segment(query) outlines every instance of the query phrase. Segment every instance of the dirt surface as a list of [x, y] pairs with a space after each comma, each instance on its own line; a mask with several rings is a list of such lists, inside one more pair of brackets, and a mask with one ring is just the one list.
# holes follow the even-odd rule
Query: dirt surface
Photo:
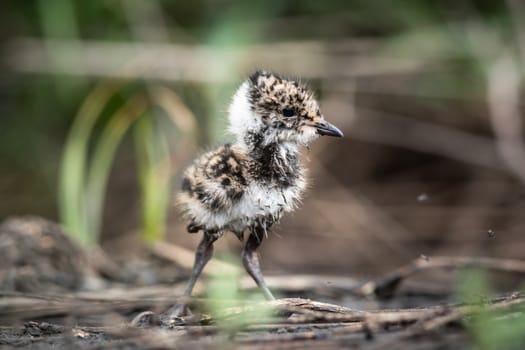
[[[178, 301], [186, 280], [179, 274], [168, 275], [161, 272], [166, 266], [175, 271], [180, 270], [170, 257], [170, 251], [181, 252], [165, 244], [152, 250], [147, 262], [121, 267], [121, 274], [109, 263], [92, 264], [93, 259], [65, 236], [59, 226], [40, 218], [20, 218], [7, 221], [0, 226], [0, 245], [3, 261], [0, 271], [0, 348], [62, 349], [162, 349], [181, 348], [204, 349], [228, 348], [253, 349], [279, 348], [288, 349], [384, 348], [395, 349], [454, 349], [470, 347], [472, 343], [468, 330], [471, 321], [481, 309], [490, 309], [504, 317], [522, 312], [525, 301], [525, 294], [509, 290], [498, 295], [485, 296], [475, 305], [458, 303], [450, 286], [443, 283], [428, 283], [424, 280], [442, 281], [464, 266], [478, 266], [521, 278], [525, 273], [525, 261], [471, 258], [423, 257], [376, 280], [353, 279], [346, 276], [302, 275], [268, 276], [268, 284], [282, 297], [272, 302], [235, 300], [213, 307], [211, 297], [197, 297], [191, 300], [192, 316], [171, 320], [163, 318], [163, 312]], [[140, 327], [130, 325], [130, 321], [139, 314], [151, 310], [151, 321]], [[241, 289], [256, 292], [250, 279], [242, 279]], [[150, 274], [154, 270], [157, 277], [149, 281], [138, 277]], [[217, 269], [217, 262], [210, 269]]]

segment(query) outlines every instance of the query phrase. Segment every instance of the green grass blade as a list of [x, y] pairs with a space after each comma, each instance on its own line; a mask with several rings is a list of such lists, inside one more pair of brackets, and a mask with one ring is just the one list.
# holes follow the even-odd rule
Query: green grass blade
[[151, 243], [163, 237], [164, 234], [170, 195], [170, 163], [168, 143], [166, 137], [159, 129], [155, 130], [154, 122], [151, 118], [144, 118], [138, 122], [134, 130], [135, 142], [140, 185], [142, 198], [142, 223], [143, 227], [142, 232], [144, 240]]
[[120, 85], [107, 83], [103, 83], [96, 86], [90, 94], [86, 98], [74, 120], [71, 129], [64, 145], [64, 151], [59, 172], [58, 197], [60, 217], [63, 224], [72, 237], [82, 244], [89, 245], [95, 242], [89, 232], [85, 206], [84, 177], [87, 164], [88, 150], [88, 143], [94, 126], [104, 107], [117, 90]]
[[143, 94], [139, 93], [130, 98], [127, 102], [112, 115], [107, 125], [105, 126], [99, 139], [95, 146], [86, 184], [86, 196], [88, 224], [89, 230], [93, 242], [97, 242], [99, 237], [106, 189], [112, 162], [113, 162], [116, 150], [126, 132], [137, 118], [138, 118], [145, 112], [147, 105], [146, 97]]

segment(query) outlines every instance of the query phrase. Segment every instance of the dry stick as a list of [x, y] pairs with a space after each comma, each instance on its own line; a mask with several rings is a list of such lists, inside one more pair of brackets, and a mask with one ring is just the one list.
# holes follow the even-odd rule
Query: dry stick
[[398, 269], [375, 281], [369, 281], [355, 291], [359, 294], [367, 296], [374, 294], [380, 297], [388, 297], [392, 295], [403, 280], [420, 271], [432, 268], [459, 268], [467, 266], [473, 266], [487, 269], [504, 271], [516, 273], [525, 274], [525, 261], [510, 259], [503, 259], [480, 257], [456, 257], [438, 256], [430, 258], [420, 258], [416, 259], [411, 263]]
[[365, 322], [381, 324], [382, 325], [406, 323], [413, 323], [425, 317], [442, 314], [453, 306], [443, 306], [420, 309], [400, 309], [373, 311], [362, 311], [354, 310], [336, 305], [316, 302], [304, 299], [291, 298], [256, 304], [243, 307], [229, 308], [222, 312], [223, 318], [240, 317], [247, 315], [253, 314], [254, 310], [264, 304], [274, 307], [278, 313], [286, 317], [292, 315], [286, 319], [286, 324], [292, 324], [296, 325], [308, 323], [352, 323]]
[[14, 298], [32, 300], [40, 299], [48, 301], [62, 301], [67, 300], [78, 301], [76, 300], [95, 302], [97, 301], [102, 302], [120, 300], [135, 300], [161, 298], [167, 299], [177, 297], [176, 289], [178, 288], [182, 290], [185, 285], [180, 283], [173, 286], [160, 285], [141, 287], [131, 287], [127, 286], [124, 288], [120, 287], [110, 288], [98, 291], [93, 291], [70, 293], [51, 293], [41, 294], [18, 292], [8, 292], [0, 291], [0, 306], [4, 304], [10, 305], [10, 302], [5, 303], [6, 298]]
[[0, 293], [0, 296], [5, 295], [0, 300], [0, 320], [16, 320], [63, 315], [73, 315], [77, 316], [98, 315], [111, 312], [122, 313], [126, 313], [138, 309], [159, 308], [166, 308], [174, 303], [188, 300], [178, 297], [174, 297], [172, 293], [168, 293], [163, 297], [143, 297], [137, 296], [135, 299], [131, 298], [113, 297], [113, 299], [90, 298], [85, 296], [76, 296], [71, 294], [46, 296], [34, 296], [23, 293]]
[[[450, 307], [441, 314], [433, 317], [425, 317], [399, 332], [395, 336], [388, 339], [389, 348], [391, 348], [390, 344], [398, 344], [405, 340], [416, 337], [417, 338], [429, 333], [431, 333], [444, 326], [459, 321], [467, 316], [474, 315], [481, 311], [482, 306], [489, 311], [499, 311], [508, 310], [525, 304], [525, 294], [521, 292], [517, 292], [504, 296], [495, 298], [483, 305], [460, 305]], [[386, 341], [379, 341], [374, 348], [381, 349], [385, 347]]]
[[467, 316], [476, 314], [483, 306], [490, 311], [498, 311], [507, 310], [525, 304], [525, 294], [521, 292], [516, 292], [509, 295], [494, 298], [490, 302], [483, 305], [461, 305], [451, 306], [440, 314], [430, 317], [425, 317], [409, 326], [388, 339], [381, 339], [375, 342], [375, 346], [371, 348], [378, 349], [388, 348], [397, 349], [397, 348], [404, 349], [399, 344], [403, 344], [403, 340], [408, 340], [414, 337], [418, 339], [423, 335], [431, 333], [448, 324], [459, 321]]
[[145, 309], [153, 306], [160, 307], [160, 305], [169, 306], [173, 301], [161, 303], [144, 300], [145, 301], [136, 301], [132, 302], [128, 301], [100, 303], [79, 302], [71, 303], [63, 302], [59, 303], [34, 305], [28, 305], [8, 307], [4, 306], [0, 309], [0, 320], [4, 321], [30, 319], [55, 316], [68, 315], [78, 316], [103, 315], [111, 312], [124, 313], [137, 309]]
[[[295, 314], [286, 321], [290, 324], [299, 324], [309, 322], [373, 322], [383, 324], [404, 322], [405, 323], [415, 322], [425, 316], [443, 313], [443, 308], [414, 309], [402, 310], [387, 310], [375, 312], [358, 311], [336, 305], [300, 299], [281, 299], [265, 304], [276, 308], [279, 314], [287, 316]], [[13, 302], [13, 298], [0, 299], [4, 303], [0, 304], [2, 311], [0, 319], [7, 320], [31, 318], [58, 315], [97, 315], [103, 312], [128, 312], [135, 309], [154, 307], [166, 307], [177, 301], [173, 298], [139, 299], [135, 300], [125, 299], [91, 301], [84, 299], [75, 300], [70, 297], [59, 303], [54, 296], [51, 300], [34, 299], [22, 304]], [[227, 319], [253, 313], [256, 308], [264, 304], [255, 303], [247, 306], [227, 309], [217, 319]], [[203, 299], [192, 299], [193, 302], [203, 302]]]
[[444, 308], [410, 309], [391, 310], [371, 311], [366, 312], [362, 311], [355, 311], [352, 313], [347, 313], [341, 314], [318, 311], [305, 310], [300, 308], [288, 307], [287, 306], [286, 311], [301, 314], [298, 316], [290, 317], [288, 320], [289, 323], [299, 324], [307, 322], [370, 322], [383, 324], [412, 323], [422, 318], [420, 317], [442, 313]]
[[[425, 309], [415, 309], [407, 312], [406, 310], [392, 310], [372, 312], [363, 312], [362, 320], [357, 322], [342, 324], [342, 326], [335, 329], [330, 328], [318, 329], [315, 331], [309, 330], [291, 335], [287, 334], [282, 335], [278, 334], [260, 337], [254, 336], [238, 339], [243, 342], [256, 342], [260, 341], [269, 342], [274, 342], [307, 339], [325, 339], [328, 335], [332, 336], [341, 336], [364, 332], [373, 334], [389, 326], [396, 325], [401, 327], [408, 325], [408, 327], [398, 333], [398, 340], [422, 335], [452, 322], [457, 321], [466, 316], [474, 314], [479, 311], [480, 306], [466, 305], [450, 305], [436, 307]], [[525, 295], [522, 293], [514, 293], [507, 296], [495, 298], [486, 305], [487, 310], [498, 311], [507, 310], [525, 304]], [[346, 315], [338, 314], [333, 315], [325, 315], [325, 319], [332, 318], [338, 318], [342, 319]], [[315, 316], [319, 317], [321, 313], [319, 313]], [[384, 345], [382, 342], [377, 345]]]
[[[89, 300], [85, 296], [76, 298], [72, 295], [67, 295], [62, 299], [56, 294], [47, 299], [42, 296], [32, 299], [30, 295], [20, 293], [20, 295], [12, 297], [5, 297], [0, 299], [0, 320], [7, 321], [61, 315], [73, 315], [78, 316], [97, 315], [110, 312], [123, 313], [138, 309], [167, 307], [173, 303], [182, 300], [169, 296], [162, 298], [153, 298], [121, 299], [123, 298]], [[365, 316], [372, 313], [365, 313], [336, 305], [300, 299], [282, 299], [267, 303], [266, 305], [275, 307], [281, 315], [299, 314], [286, 321], [291, 324], [296, 324], [308, 322], [355, 322], [364, 320]], [[423, 311], [417, 310], [407, 310], [395, 311], [385, 312], [382, 317], [385, 322], [392, 318], [395, 320], [404, 319], [411, 321]], [[233, 308], [225, 310], [222, 314], [222, 318], [235, 317], [253, 313], [256, 308], [262, 306], [259, 302], [240, 308]], [[206, 300], [193, 298], [192, 302], [202, 303]]]
[[[425, 320], [419, 323], [417, 323], [407, 332], [407, 336], [415, 336], [427, 332], [435, 330], [445, 325], [459, 320], [470, 314], [477, 314], [480, 310], [480, 306], [465, 305], [453, 309], [447, 314], [431, 319]], [[511, 309], [517, 306], [525, 305], [525, 295], [520, 292], [513, 293], [505, 297], [493, 299], [487, 306], [487, 310], [492, 311], [503, 311]]]
[[356, 313], [362, 313], [362, 311], [358, 311], [350, 308], [334, 304], [327, 303], [309, 300], [310, 299], [294, 298], [286, 298], [268, 302], [272, 306], [276, 307], [291, 308], [298, 308], [304, 310], [319, 312], [325, 312], [341, 314]]
[[[324, 325], [309, 323], [296, 323], [300, 319], [296, 317], [289, 318], [285, 323], [269, 325], [250, 325], [234, 339], [241, 343], [295, 341], [317, 339], [317, 340], [344, 336], [356, 333], [369, 333], [373, 334], [387, 327], [394, 325], [402, 327], [409, 325], [405, 330], [397, 333], [398, 340], [427, 333], [455, 321], [478, 312], [480, 306], [476, 307], [472, 305], [458, 305], [440, 306], [423, 309], [368, 311], [356, 311], [334, 305], [298, 299], [284, 299], [270, 303], [279, 309], [289, 312], [297, 312], [312, 318], [314, 322], [332, 322]], [[174, 327], [174, 332], [167, 333], [159, 329], [139, 330], [122, 327], [75, 327], [76, 330], [90, 334], [104, 333], [117, 338], [127, 339], [131, 338], [144, 344], [153, 345], [168, 344], [174, 341], [190, 341], [197, 336], [216, 334], [219, 328], [213, 326], [185, 326], [183, 327]], [[525, 304], [525, 293], [514, 293], [513, 294], [495, 298], [485, 304], [486, 310], [497, 311], [508, 310]], [[277, 329], [282, 327], [296, 332], [292, 334], [272, 334], [252, 335], [254, 331]], [[152, 332], [155, 332], [155, 340], [151, 340]], [[253, 309], [246, 307], [247, 312]]]

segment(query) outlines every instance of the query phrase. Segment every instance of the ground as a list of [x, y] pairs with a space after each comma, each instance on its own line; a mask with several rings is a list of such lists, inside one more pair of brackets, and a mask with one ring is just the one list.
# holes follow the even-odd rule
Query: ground
[[[424, 282], [452, 276], [457, 269], [466, 266], [477, 266], [516, 276], [525, 273], [525, 263], [521, 261], [471, 258], [428, 257], [423, 256], [379, 279], [367, 280], [354, 279], [347, 276], [297, 275], [268, 276], [268, 283], [280, 297], [274, 302], [250, 301], [244, 292], [235, 295], [241, 300], [223, 300], [219, 304], [210, 293], [202, 293], [203, 289], [214, 288], [212, 283], [201, 285], [199, 294], [190, 301], [194, 315], [171, 321], [163, 320], [162, 313], [178, 300], [185, 283], [186, 274], [176, 274], [180, 270], [169, 256], [175, 248], [165, 243], [156, 244], [142, 263], [130, 262], [118, 268], [97, 258], [97, 264], [93, 263], [93, 257], [68, 239], [58, 225], [43, 219], [30, 217], [7, 220], [0, 227], [0, 250], [5, 262], [0, 271], [0, 347], [8, 348], [58, 349], [67, 348], [90, 349], [160, 349], [179, 348], [214, 349], [219, 347], [249, 349], [276, 348], [294, 349], [379, 348], [447, 349], [470, 348], [476, 340], [472, 330], [472, 322], [482, 310], [489, 309], [502, 317], [521, 317], [525, 295], [519, 292], [507, 291], [498, 295], [486, 295], [474, 304], [464, 304], [455, 299], [452, 284], [438, 285]], [[129, 323], [138, 313], [152, 311], [151, 323], [134, 327]], [[240, 278], [240, 290], [258, 294], [248, 278]], [[211, 263], [210, 271], [228, 267], [228, 263]], [[157, 275], [156, 279], [147, 280], [146, 275]]]

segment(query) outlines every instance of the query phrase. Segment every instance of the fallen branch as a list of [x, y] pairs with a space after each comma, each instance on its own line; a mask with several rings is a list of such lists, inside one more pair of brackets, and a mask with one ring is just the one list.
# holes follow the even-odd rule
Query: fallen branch
[[454, 257], [439, 256], [431, 258], [425, 257], [420, 257], [409, 264], [398, 269], [377, 280], [369, 281], [354, 291], [358, 294], [366, 296], [374, 295], [381, 298], [388, 298], [392, 297], [402, 281], [407, 278], [423, 270], [441, 268], [452, 268], [457, 269], [467, 267], [477, 267], [490, 270], [494, 270], [525, 274], [525, 261], [509, 259], [502, 259], [479, 257]]
[[[57, 325], [44, 322], [26, 322], [23, 327], [1, 327], [0, 331], [16, 330], [34, 338], [55, 337], [61, 335], [65, 337], [79, 338], [87, 340], [102, 336], [107, 339], [109, 346], [129, 342], [148, 349], [168, 347], [175, 343], [184, 348], [196, 343], [206, 345], [202, 342], [204, 338], [214, 344], [249, 344], [251, 348], [264, 348], [270, 344], [279, 343], [279, 348], [318, 348], [328, 344], [332, 347], [337, 346], [343, 339], [368, 339], [377, 337], [379, 341], [366, 343], [372, 348], [390, 348], [391, 343], [402, 348], [403, 344], [410, 344], [411, 338], [424, 336], [452, 323], [459, 323], [481, 311], [502, 312], [509, 312], [525, 305], [525, 293], [513, 293], [491, 299], [487, 302], [480, 304], [456, 304], [417, 309], [405, 309], [366, 311], [359, 311], [337, 305], [302, 299], [284, 299], [263, 303], [275, 308], [280, 318], [278, 322], [245, 324], [243, 328], [231, 333], [222, 331], [221, 322], [228, 321], [215, 318], [211, 320], [217, 324], [207, 325], [193, 325], [165, 326], [140, 329], [126, 326], [125, 322], [111, 322], [111, 326], [98, 327]], [[231, 316], [253, 313], [256, 302], [241, 308], [231, 308], [229, 311]], [[89, 300], [84, 296], [77, 299], [69, 294], [64, 300], [68, 305], [77, 300], [84, 308]], [[92, 314], [102, 313], [101, 309], [93, 308], [97, 304], [91, 301]], [[124, 304], [130, 300], [112, 300], [113, 304]], [[448, 337], [452, 332], [440, 332], [441, 336]], [[0, 299], [5, 305], [5, 300], [12, 297], [5, 296]], [[48, 300], [56, 303], [56, 295]], [[43, 298], [37, 298], [37, 302], [47, 301]], [[361, 333], [364, 338], [354, 338]], [[379, 335], [389, 333], [388, 337]]]

